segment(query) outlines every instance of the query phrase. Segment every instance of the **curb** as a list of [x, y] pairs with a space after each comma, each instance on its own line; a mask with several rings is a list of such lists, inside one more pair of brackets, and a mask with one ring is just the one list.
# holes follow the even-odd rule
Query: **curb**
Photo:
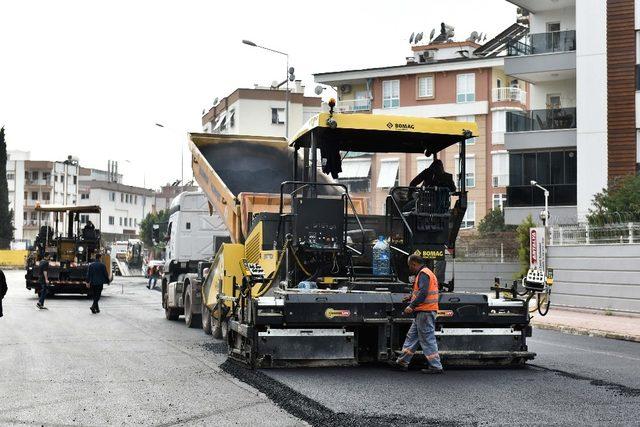
[[557, 324], [537, 323], [533, 323], [533, 326], [538, 329], [553, 330], [575, 335], [581, 335], [605, 338], [627, 341], [640, 343], [640, 336], [623, 334], [596, 330], [591, 330], [584, 328], [573, 327], [565, 325]]

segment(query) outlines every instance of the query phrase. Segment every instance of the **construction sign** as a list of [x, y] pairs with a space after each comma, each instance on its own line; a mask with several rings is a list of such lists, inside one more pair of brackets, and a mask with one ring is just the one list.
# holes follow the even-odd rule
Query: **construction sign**
[[546, 244], [545, 227], [537, 227], [535, 228], [530, 228], [530, 269], [535, 269], [545, 271], [546, 249]]

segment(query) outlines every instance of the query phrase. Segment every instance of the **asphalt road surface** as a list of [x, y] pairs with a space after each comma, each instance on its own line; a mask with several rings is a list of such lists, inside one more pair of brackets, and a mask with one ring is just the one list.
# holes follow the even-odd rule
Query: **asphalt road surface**
[[47, 301], [48, 311], [36, 310], [36, 297], [24, 288], [21, 272], [8, 272], [10, 291], [4, 301], [5, 315], [0, 321], [0, 424], [91, 425], [135, 424], [156, 425], [300, 425], [304, 424], [340, 426], [409, 425], [640, 425], [640, 344], [535, 329], [529, 345], [539, 356], [525, 369], [450, 369], [440, 376], [426, 376], [418, 372], [398, 373], [381, 366], [250, 371], [226, 360], [224, 345], [196, 329], [187, 329], [182, 322], [165, 321], [158, 292], [145, 289], [142, 279], [118, 279], [104, 291], [100, 314], [91, 315], [88, 299], [60, 296]]

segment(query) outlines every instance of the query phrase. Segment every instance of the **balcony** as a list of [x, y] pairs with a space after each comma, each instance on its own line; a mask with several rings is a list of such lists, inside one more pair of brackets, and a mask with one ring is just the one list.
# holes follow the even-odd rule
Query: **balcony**
[[371, 99], [354, 99], [352, 100], [342, 100], [336, 102], [336, 111], [342, 113], [347, 113], [362, 112], [371, 111]]
[[566, 129], [575, 129], [577, 120], [576, 107], [570, 108], [558, 108], [534, 110], [522, 111], [511, 111], [507, 112], [507, 116], [506, 132], [525, 132], [545, 130]]
[[492, 103], [503, 102], [516, 102], [522, 104], [526, 104], [527, 96], [527, 92], [517, 87], [502, 87], [498, 88], [492, 88]]
[[543, 33], [529, 34], [528, 39], [525, 43], [518, 41], [510, 41], [507, 45], [507, 56], [522, 56], [548, 53], [569, 52], [576, 50], [576, 30], [567, 30], [565, 31], [559, 31]]
[[534, 34], [530, 34], [525, 42], [517, 41], [508, 42], [504, 68], [506, 74], [535, 84], [541, 82], [574, 79], [576, 66], [576, 34], [575, 30]]

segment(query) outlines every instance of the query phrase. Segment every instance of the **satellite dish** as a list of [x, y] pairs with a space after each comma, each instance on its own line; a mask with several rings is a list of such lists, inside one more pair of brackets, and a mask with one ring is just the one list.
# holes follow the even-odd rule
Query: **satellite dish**
[[435, 28], [431, 30], [430, 35], [429, 41], [431, 42], [433, 39], [435, 35], [435, 30], [436, 32]]
[[413, 31], [409, 39], [409, 42], [410, 44], [413, 43], [414, 38], [415, 34]]
[[319, 85], [317, 85], [314, 90], [315, 94], [320, 96], [325, 88]]
[[271, 88], [277, 88], [278, 85], [278, 81], [274, 80], [273, 80], [271, 84]]
[[219, 99], [220, 98], [216, 97], [213, 102], [213, 106], [217, 105], [219, 100]]
[[467, 39], [467, 41], [475, 42], [475, 41], [479, 40], [481, 36], [479, 35], [477, 31], [472, 31], [470, 35]]
[[423, 37], [423, 33], [421, 32], [419, 33], [415, 36], [414, 42], [416, 43], [416, 44], [420, 42], [421, 41]]

